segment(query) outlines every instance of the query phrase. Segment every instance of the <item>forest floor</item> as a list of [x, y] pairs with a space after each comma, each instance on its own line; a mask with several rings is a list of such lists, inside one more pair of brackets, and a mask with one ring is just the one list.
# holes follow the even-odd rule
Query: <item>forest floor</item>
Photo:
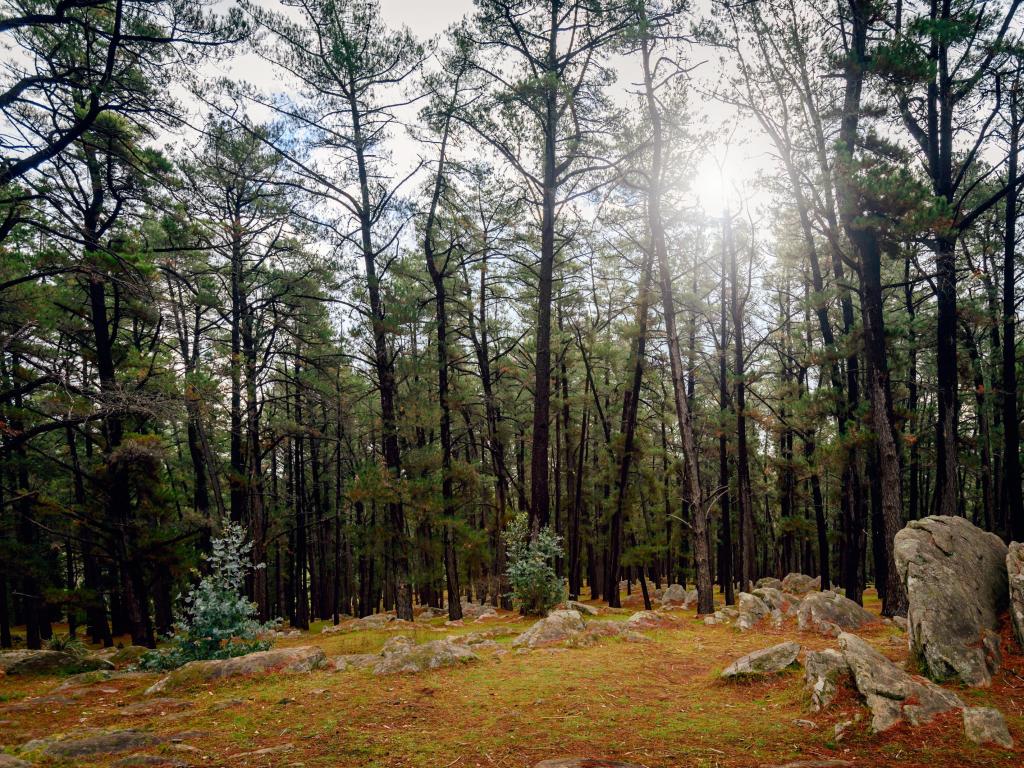
[[[141, 728], [160, 734], [188, 733], [185, 742], [168, 741], [143, 752], [193, 766], [245, 766], [435, 768], [530, 768], [543, 759], [574, 756], [617, 759], [655, 768], [773, 766], [795, 760], [846, 760], [854, 765], [919, 767], [1024, 765], [1024, 660], [1008, 634], [1004, 638], [1004, 666], [989, 689], [956, 689], [968, 705], [1000, 708], [1019, 746], [1014, 750], [975, 746], [964, 739], [959, 713], [941, 718], [922, 728], [899, 726], [881, 736], [870, 734], [868, 713], [852, 691], [845, 689], [827, 712], [811, 713], [800, 670], [765, 681], [727, 684], [717, 678], [723, 668], [743, 654], [790, 639], [812, 649], [836, 647], [835, 639], [799, 630], [789, 617], [780, 628], [760, 627], [742, 634], [730, 626], [705, 626], [692, 610], [671, 612], [679, 619], [674, 627], [644, 632], [651, 642], [629, 643], [613, 637], [588, 648], [554, 648], [504, 654], [483, 651], [480, 662], [413, 675], [376, 677], [367, 669], [313, 672], [204, 683], [168, 694], [188, 700], [187, 708], [145, 708], [143, 691], [160, 677], [156, 674], [129, 675], [90, 685], [78, 696], [52, 695], [61, 680], [47, 677], [0, 677], [0, 743], [8, 749], [32, 739], [96, 728]], [[450, 628], [441, 617], [409, 629], [320, 634], [321, 624], [306, 634], [276, 640], [277, 645], [319, 645], [330, 656], [378, 651], [387, 638], [401, 633], [419, 642], [488, 629], [510, 629], [502, 644], [531, 622], [503, 611], [499, 618]], [[894, 661], [907, 655], [904, 633], [880, 621], [858, 632]], [[157, 761], [125, 761], [125, 753], [64, 763], [43, 757], [37, 766], [157, 765]], [[624, 619], [643, 606], [634, 594], [622, 610], [600, 617]], [[860, 717], [837, 742], [834, 725]], [[877, 614], [878, 601], [869, 593], [865, 605]]]

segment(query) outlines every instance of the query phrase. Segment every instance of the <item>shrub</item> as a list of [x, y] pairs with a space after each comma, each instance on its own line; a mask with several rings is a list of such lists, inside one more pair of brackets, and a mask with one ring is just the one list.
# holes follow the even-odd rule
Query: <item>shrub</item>
[[247, 599], [240, 589], [254, 568], [249, 557], [251, 545], [246, 543], [243, 528], [229, 523], [221, 537], [212, 540], [212, 553], [206, 557], [210, 570], [184, 600], [184, 611], [169, 649], [149, 652], [140, 659], [140, 666], [145, 669], [172, 669], [194, 660], [223, 659], [267, 649], [270, 644], [258, 636], [269, 626], [258, 622], [256, 605]]
[[54, 634], [46, 643], [46, 649], [53, 651], [59, 651], [74, 656], [82, 657], [87, 654], [87, 647], [80, 641], [70, 636], [70, 634]]
[[506, 573], [511, 587], [511, 598], [523, 615], [542, 615], [564, 599], [564, 581], [558, 577], [554, 567], [554, 561], [561, 552], [560, 543], [561, 539], [548, 528], [542, 529], [531, 537], [525, 513], [520, 513], [510, 521], [504, 533], [508, 562]]

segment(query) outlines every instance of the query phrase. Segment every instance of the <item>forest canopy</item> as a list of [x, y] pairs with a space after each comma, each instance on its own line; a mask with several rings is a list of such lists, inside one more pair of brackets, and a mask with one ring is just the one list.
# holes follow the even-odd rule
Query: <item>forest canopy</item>
[[462, 618], [462, 600], [511, 607], [513, 585], [540, 576], [535, 600], [597, 598], [619, 607], [621, 580], [641, 585], [695, 584], [700, 614], [764, 577], [807, 572], [859, 603], [872, 584], [888, 617], [906, 613], [907, 598], [894, 564], [893, 537], [908, 521], [932, 514], [961, 516], [1005, 539], [1024, 539], [1020, 456], [1019, 227], [1024, 77], [1018, 0], [685, 2], [681, 0], [481, 0], [436, 10], [453, 23], [433, 38], [401, 24], [404, 3], [369, 0], [3, 0], [0, 92], [0, 647], [11, 648], [21, 624], [27, 648], [40, 648], [58, 623], [108, 646], [118, 634], [151, 648], [170, 634], [225, 531], [241, 531], [247, 567], [234, 566], [260, 626], [281, 618], [294, 627], [387, 611], [412, 620], [414, 603]]

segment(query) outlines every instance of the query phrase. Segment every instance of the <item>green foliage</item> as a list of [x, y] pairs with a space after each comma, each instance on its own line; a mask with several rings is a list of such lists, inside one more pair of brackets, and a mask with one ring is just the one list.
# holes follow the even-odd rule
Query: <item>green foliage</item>
[[70, 634], [54, 634], [46, 643], [46, 650], [62, 652], [73, 656], [80, 657], [85, 656], [87, 652], [86, 646], [80, 641], [70, 636]]
[[508, 558], [507, 575], [511, 589], [511, 598], [518, 609], [525, 615], [542, 615], [564, 599], [565, 587], [563, 580], [557, 576], [553, 563], [561, 551], [561, 539], [548, 528], [538, 531], [535, 536], [530, 536], [525, 513], [520, 513], [509, 522], [504, 534]]
[[246, 542], [244, 530], [239, 526], [231, 524], [226, 527], [223, 536], [212, 541], [212, 553], [206, 558], [211, 570], [185, 598], [185, 611], [170, 649], [148, 653], [139, 661], [143, 669], [172, 669], [194, 660], [223, 659], [267, 649], [270, 645], [258, 636], [268, 627], [257, 620], [256, 605], [247, 599], [240, 589], [253, 569], [250, 559], [251, 544]]

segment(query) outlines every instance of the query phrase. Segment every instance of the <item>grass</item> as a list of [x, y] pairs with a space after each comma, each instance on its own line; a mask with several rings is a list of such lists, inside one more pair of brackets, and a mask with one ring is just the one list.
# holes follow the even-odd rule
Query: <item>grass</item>
[[[745, 634], [724, 626], [706, 626], [691, 612], [675, 611], [675, 626], [644, 632], [650, 643], [630, 643], [611, 639], [590, 647], [483, 655], [479, 663], [420, 674], [377, 678], [366, 669], [228, 680], [169, 693], [194, 703], [184, 711], [126, 717], [118, 711], [138, 699], [158, 675], [144, 674], [90, 685], [85, 696], [61, 702], [33, 699], [50, 693], [59, 681], [53, 678], [6, 678], [0, 681], [0, 693], [8, 702], [0, 712], [0, 743], [9, 745], [87, 727], [109, 728], [140, 727], [167, 734], [190, 730], [203, 732], [186, 743], [199, 752], [184, 752], [173, 743], [145, 750], [149, 754], [167, 754], [200, 765], [384, 768], [531, 768], [537, 761], [558, 756], [601, 756], [662, 768], [685, 766], [736, 768], [804, 759], [847, 759], [858, 765], [1005, 767], [1022, 765], [1022, 753], [969, 745], [963, 738], [958, 715], [915, 729], [901, 727], [879, 737], [869, 734], [867, 711], [851, 691], [843, 691], [827, 713], [810, 713], [800, 673], [787, 673], [766, 680], [723, 683], [715, 673], [743, 654], [790, 638], [814, 649], [836, 646], [833, 639], [798, 630], [790, 619], [779, 629], [759, 627]], [[531, 622], [504, 613], [496, 620], [446, 628], [443, 617], [415, 628], [306, 635], [279, 639], [279, 645], [319, 644], [328, 655], [375, 652], [397, 631], [419, 642], [482, 630], [501, 629], [508, 635], [496, 639], [504, 645]], [[972, 704], [1000, 707], [1018, 740], [1024, 739], [1024, 657], [1014, 654], [1004, 638], [1004, 669], [988, 690], [957, 691]], [[880, 622], [861, 633], [889, 657], [902, 661], [907, 652], [901, 636]], [[73, 762], [83, 768], [112, 765], [121, 755]], [[838, 743], [835, 739], [834, 724], [858, 718]], [[238, 757], [242, 753], [276, 747], [283, 751]], [[795, 720], [814, 722], [813, 730]], [[39, 766], [61, 765], [39, 759]]]

